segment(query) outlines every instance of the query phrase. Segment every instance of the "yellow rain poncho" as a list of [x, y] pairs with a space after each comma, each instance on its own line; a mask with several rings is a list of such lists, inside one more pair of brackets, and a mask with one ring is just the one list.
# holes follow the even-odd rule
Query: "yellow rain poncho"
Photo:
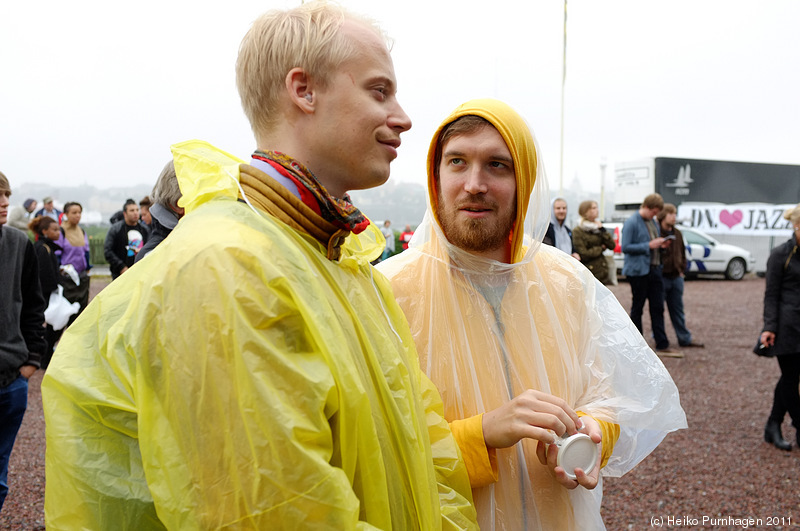
[[[564, 488], [536, 456], [536, 440], [524, 440], [508, 449], [486, 450], [479, 415], [497, 408], [529, 388], [562, 397], [574, 410], [591, 415], [601, 423], [606, 451], [614, 450], [601, 472], [601, 476], [619, 476], [630, 470], [656, 447], [667, 432], [687, 427], [677, 389], [660, 360], [655, 356], [611, 292], [594, 279], [592, 273], [571, 256], [540, 242], [549, 221], [548, 189], [534, 139], [523, 119], [507, 105], [494, 100], [475, 100], [460, 107], [444, 121], [432, 140], [428, 161], [429, 208], [423, 223], [415, 232], [410, 249], [378, 266], [386, 274], [409, 321], [422, 366], [442, 394], [446, 417], [452, 424], [470, 472], [479, 522], [482, 530], [507, 529], [576, 530], [603, 529], [600, 511], [602, 480], [595, 490]], [[433, 213], [438, 200], [433, 173], [435, 147], [442, 127], [466, 114], [486, 118], [502, 134], [512, 156], [517, 177], [517, 217], [512, 238], [512, 263], [503, 263], [466, 253], [447, 242]]]
[[[368, 264], [383, 251], [383, 238], [375, 228], [347, 237], [339, 261], [327, 260], [325, 245], [236, 199], [239, 161], [199, 141], [173, 147], [187, 214], [161, 246], [105, 289], [64, 335], [42, 384], [47, 436], [45, 511], [48, 529], [290, 529], [435, 529], [476, 528], [468, 477], [443, 414], [439, 394], [420, 370], [407, 325], [385, 279]], [[244, 164], [240, 169], [274, 184], [268, 176]]]

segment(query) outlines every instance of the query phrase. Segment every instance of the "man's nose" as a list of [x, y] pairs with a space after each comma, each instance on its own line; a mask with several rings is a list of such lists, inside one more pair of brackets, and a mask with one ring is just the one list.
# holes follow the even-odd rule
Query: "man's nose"
[[400, 133], [407, 131], [413, 126], [410, 118], [397, 101], [389, 117], [389, 126], [394, 130]]
[[471, 165], [467, 171], [464, 187], [465, 191], [473, 195], [486, 193], [488, 190], [488, 186], [485, 174], [480, 166], [476, 165]]

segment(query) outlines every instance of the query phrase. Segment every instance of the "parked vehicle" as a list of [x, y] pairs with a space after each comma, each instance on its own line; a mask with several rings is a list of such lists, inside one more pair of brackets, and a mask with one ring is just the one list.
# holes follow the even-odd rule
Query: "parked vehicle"
[[[702, 231], [684, 226], [677, 226], [683, 236], [686, 249], [687, 264], [686, 277], [693, 277], [699, 274], [721, 274], [730, 280], [740, 280], [749, 272], [755, 271], [755, 259], [750, 252], [743, 248], [733, 245], [722, 243]], [[621, 275], [624, 259], [620, 246], [623, 223], [604, 223], [606, 230], [610, 231], [615, 240], [614, 259], [619, 275]]]
[[656, 191], [668, 202], [677, 205], [679, 223], [711, 235], [719, 242], [740, 246], [751, 252], [756, 259], [755, 271], [766, 271], [766, 261], [772, 248], [786, 240], [791, 234], [791, 225], [782, 218], [783, 211], [800, 201], [800, 165], [794, 165], [658, 157], [615, 163], [614, 221], [622, 221], [638, 209], [643, 198]]

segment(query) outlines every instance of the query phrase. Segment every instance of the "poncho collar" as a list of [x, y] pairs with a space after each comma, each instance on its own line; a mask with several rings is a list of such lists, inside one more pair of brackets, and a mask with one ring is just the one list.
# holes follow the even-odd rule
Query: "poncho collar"
[[[247, 174], [251, 177], [248, 186], [256, 187], [255, 182], [262, 183], [257, 187], [270, 189], [262, 201], [264, 205], [271, 204], [269, 215], [285, 221], [283, 217], [292, 218], [292, 227], [310, 235], [326, 246], [328, 259], [339, 261], [342, 266], [356, 268], [375, 260], [383, 250], [385, 243], [380, 231], [369, 222], [359, 235], [339, 228], [327, 221], [291, 193], [282, 185], [260, 170], [246, 164], [240, 159], [201, 140], [189, 140], [171, 146], [177, 177], [181, 188], [182, 196], [178, 203], [188, 215], [206, 202], [223, 198], [236, 201], [244, 188], [240, 182], [240, 176]], [[296, 218], [294, 213], [281, 217], [275, 213], [283, 208], [296, 208], [303, 212]], [[313, 233], [311, 225], [319, 225], [318, 235]], [[246, 202], [251, 202], [248, 194]]]
[[331, 195], [311, 171], [298, 161], [281, 152], [256, 150], [252, 156], [271, 165], [295, 183], [305, 204], [327, 221], [341, 229], [358, 234], [366, 228], [370, 222], [351, 201], [347, 194], [342, 198], [337, 198]]
[[341, 256], [341, 246], [351, 231], [339, 227], [325, 218], [298, 198], [267, 174], [252, 166], [243, 164], [240, 168], [239, 180], [245, 195], [257, 208], [264, 211], [280, 220], [296, 230], [304, 232], [312, 236], [326, 247], [326, 257], [330, 260], [338, 261]]

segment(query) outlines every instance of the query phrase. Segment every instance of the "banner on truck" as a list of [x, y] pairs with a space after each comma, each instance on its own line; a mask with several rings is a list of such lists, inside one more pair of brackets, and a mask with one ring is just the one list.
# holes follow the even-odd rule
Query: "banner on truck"
[[713, 203], [684, 203], [678, 206], [677, 220], [685, 225], [699, 229], [711, 235], [727, 234], [732, 235], [767, 236], [788, 236], [792, 228], [791, 223], [782, 216], [788, 208], [793, 208], [797, 204], [780, 204], [748, 203], [727, 204]]

